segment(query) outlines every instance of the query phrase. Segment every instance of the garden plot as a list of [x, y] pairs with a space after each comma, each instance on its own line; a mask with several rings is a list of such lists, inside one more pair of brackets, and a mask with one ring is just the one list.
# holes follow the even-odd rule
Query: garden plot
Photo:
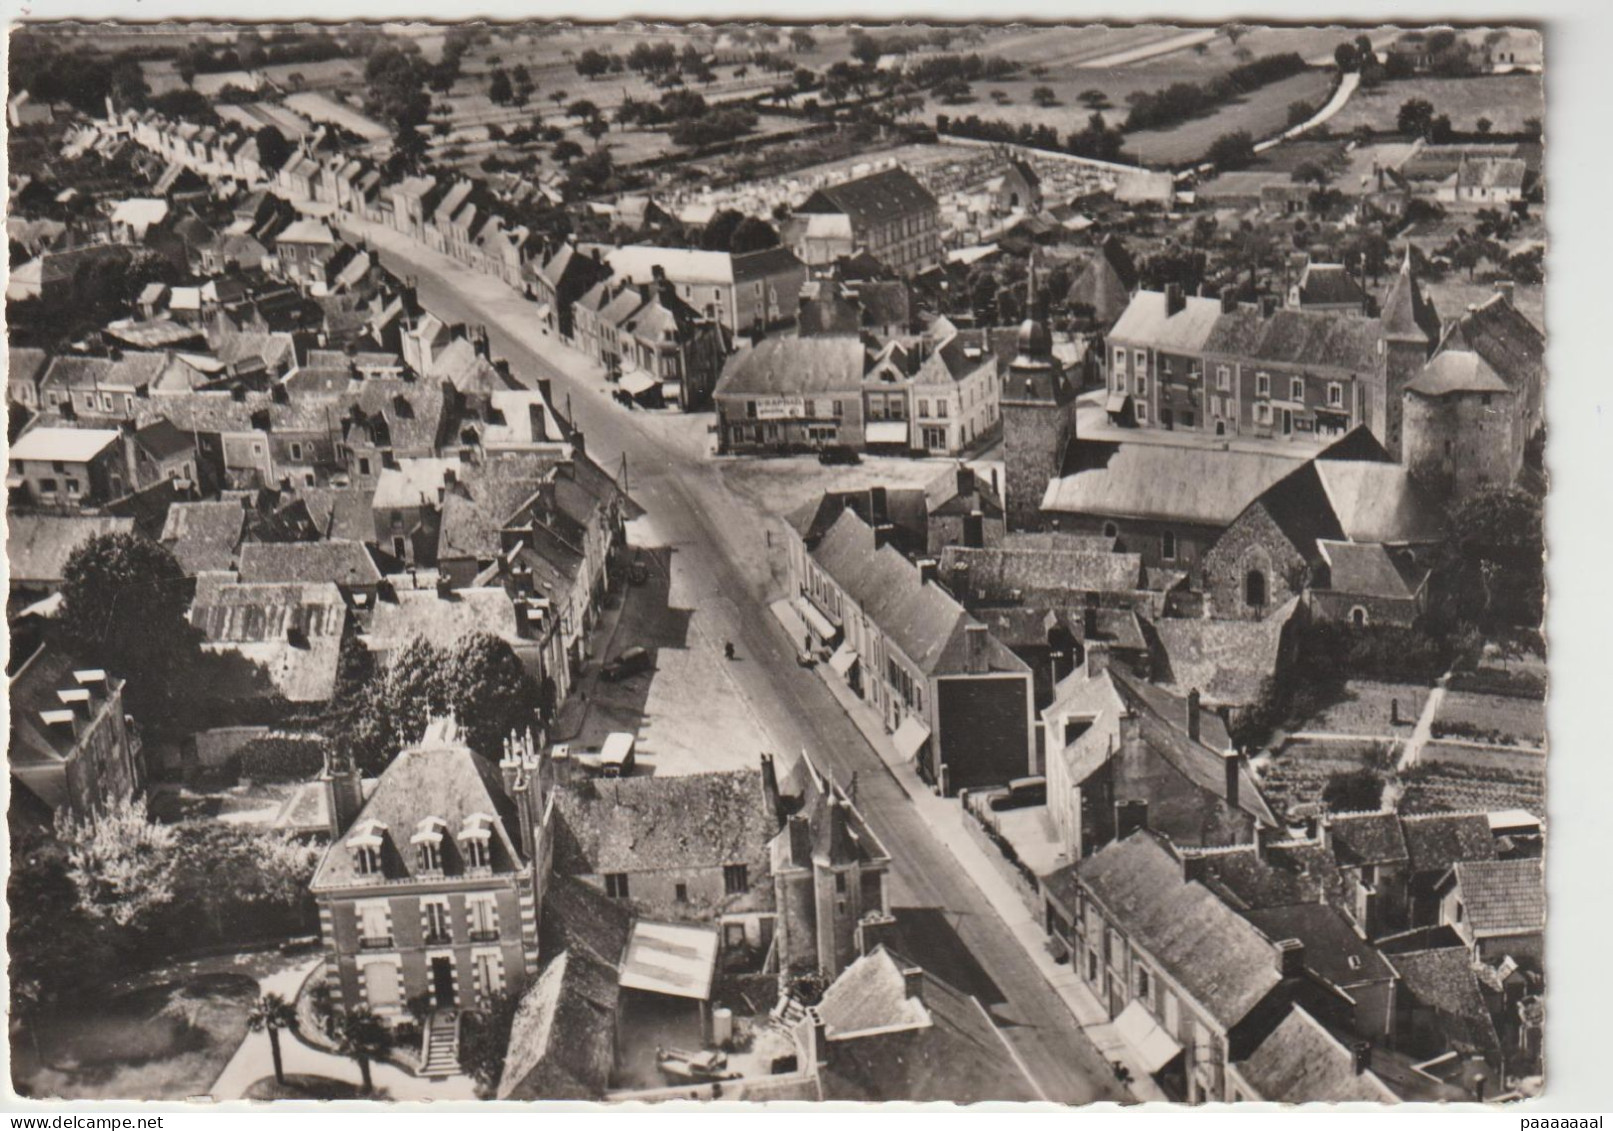
[[1297, 806], [1319, 804], [1330, 777], [1369, 768], [1382, 778], [1386, 776], [1379, 768], [1389, 760], [1386, 745], [1367, 741], [1332, 741], [1299, 739], [1290, 741], [1268, 759], [1256, 765], [1262, 793], [1276, 813], [1292, 812]]
[[1543, 773], [1527, 773], [1489, 767], [1468, 766], [1444, 761], [1424, 761], [1404, 772], [1400, 778], [1403, 788], [1399, 806], [1401, 812], [1491, 812], [1521, 808], [1539, 817], [1545, 817], [1545, 779]]
[[1350, 734], [1368, 736], [1409, 735], [1417, 722], [1430, 692], [1429, 688], [1415, 684], [1352, 680], [1344, 685], [1342, 697], [1294, 729], [1310, 733]]
[[1459, 691], [1447, 693], [1433, 724], [1433, 737], [1509, 746], [1542, 747], [1545, 737], [1545, 704], [1541, 700]]

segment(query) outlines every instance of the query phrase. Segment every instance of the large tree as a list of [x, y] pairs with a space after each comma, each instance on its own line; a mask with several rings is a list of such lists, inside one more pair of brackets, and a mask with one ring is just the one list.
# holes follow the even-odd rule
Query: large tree
[[112, 801], [105, 810], [92, 818], [78, 819], [64, 813], [57, 820], [57, 836], [65, 848], [68, 872], [77, 894], [78, 906], [86, 915], [124, 927], [147, 925], [156, 910], [173, 901], [176, 859], [173, 850], [178, 836], [172, 827], [153, 823], [147, 816], [143, 802], [135, 800]]
[[1437, 559], [1432, 586], [1444, 614], [1454, 622], [1471, 624], [1487, 634], [1499, 634], [1515, 628], [1534, 629], [1542, 623], [1545, 585], [1544, 564], [1545, 547], [1541, 501], [1535, 496], [1517, 489], [1493, 488], [1474, 495], [1456, 506], [1448, 522], [1449, 533]]
[[177, 695], [197, 658], [196, 634], [186, 620], [193, 587], [171, 552], [162, 545], [135, 533], [114, 533], [95, 536], [76, 548], [66, 561], [58, 626], [69, 649], [129, 680], [126, 695], [132, 713], [155, 723], [187, 696]]
[[502, 638], [483, 631], [464, 636], [447, 656], [442, 678], [447, 705], [453, 710], [466, 743], [483, 756], [496, 757], [505, 738], [513, 731], [525, 731], [533, 722], [539, 690], [510, 645]]
[[501, 990], [491, 995], [477, 1011], [466, 1013], [462, 1021], [459, 1051], [461, 1068], [474, 1079], [483, 1095], [496, 1089], [503, 1075], [513, 1021], [520, 1002], [520, 996]]

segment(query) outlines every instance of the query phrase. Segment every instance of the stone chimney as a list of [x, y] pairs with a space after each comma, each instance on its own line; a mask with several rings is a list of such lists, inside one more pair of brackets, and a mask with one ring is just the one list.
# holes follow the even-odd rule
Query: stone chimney
[[1165, 289], [1166, 311], [1168, 317], [1176, 315], [1185, 309], [1185, 294], [1179, 283], [1168, 283]]
[[1233, 313], [1238, 305], [1236, 291], [1230, 285], [1222, 289], [1220, 296], [1220, 305], [1222, 313], [1227, 314]]
[[1305, 966], [1305, 944], [1300, 940], [1293, 937], [1275, 942], [1277, 970], [1284, 977], [1297, 977], [1303, 974]]
[[331, 841], [339, 839], [356, 819], [364, 804], [361, 774], [351, 754], [327, 748], [322, 779], [325, 788]]
[[59, 689], [56, 694], [65, 709], [71, 710], [77, 719], [85, 723], [89, 721], [92, 715], [91, 693], [87, 688], [75, 687]]
[[866, 956], [882, 945], [887, 945], [894, 941], [896, 936], [896, 921], [894, 917], [875, 908], [867, 912], [856, 928], [857, 938], [857, 951], [860, 956]]
[[935, 582], [939, 580], [939, 562], [932, 558], [926, 558], [918, 561], [917, 566], [919, 570], [921, 583]]
[[1086, 666], [1088, 679], [1097, 679], [1108, 671], [1111, 656], [1110, 646], [1107, 642], [1095, 641], [1089, 638], [1085, 643], [1086, 655]]
[[890, 524], [881, 522], [873, 526], [873, 533], [874, 549], [877, 550], [890, 544], [895, 527]]
[[763, 753], [760, 758], [761, 773], [764, 796], [769, 815], [776, 821], [782, 820], [781, 801], [775, 762], [772, 753]]
[[972, 494], [975, 490], [975, 473], [973, 469], [965, 465], [960, 464], [957, 470], [956, 482], [958, 495], [965, 496]]
[[923, 990], [925, 974], [922, 968], [916, 967], [908, 967], [901, 970], [904, 986], [904, 996], [910, 1000], [923, 1001]]
[[1503, 297], [1506, 302], [1511, 305], [1514, 301], [1515, 285], [1514, 281], [1507, 279], [1498, 279], [1494, 281], [1494, 292]]
[[803, 1023], [809, 1033], [805, 1050], [807, 1063], [800, 1066], [808, 1072], [814, 1071], [819, 1067], [827, 1064], [829, 1060], [829, 1045], [825, 1023], [817, 1007], [813, 1006], [807, 1009], [807, 1015]]
[[887, 488], [883, 486], [870, 487], [868, 493], [869, 525], [877, 527], [886, 523], [888, 511], [888, 499]]
[[1353, 1060], [1353, 1067], [1356, 1075], [1360, 1075], [1370, 1070], [1372, 1063], [1372, 1045], [1370, 1041], [1362, 1040], [1357, 1040], [1352, 1042], [1350, 1046]]
[[967, 661], [966, 668], [969, 674], [982, 674], [989, 670], [988, 658], [989, 646], [989, 629], [984, 624], [970, 623], [965, 626], [966, 652]]
[[1243, 757], [1240, 751], [1232, 747], [1222, 751], [1224, 770], [1224, 786], [1225, 800], [1229, 809], [1236, 809], [1239, 804], [1239, 795]]
[[1199, 742], [1201, 735], [1201, 698], [1199, 690], [1195, 688], [1189, 692], [1186, 700], [1187, 718], [1187, 729], [1189, 738], [1195, 742]]
[[1271, 827], [1262, 825], [1257, 827], [1255, 831], [1255, 845], [1257, 858], [1263, 862], [1270, 862], [1270, 850], [1274, 845], [1282, 843], [1288, 839], [1286, 830], [1280, 827]]

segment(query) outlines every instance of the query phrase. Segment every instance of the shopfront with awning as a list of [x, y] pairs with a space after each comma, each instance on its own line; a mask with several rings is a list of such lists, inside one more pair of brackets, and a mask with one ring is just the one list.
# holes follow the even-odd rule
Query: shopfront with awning
[[839, 627], [828, 617], [803, 593], [793, 599], [792, 608], [817, 640], [824, 646], [832, 644], [839, 636]]
[[1105, 402], [1105, 408], [1110, 417], [1118, 422], [1129, 422], [1131, 416], [1130, 407], [1130, 395], [1119, 392], [1110, 393]]
[[849, 644], [842, 643], [829, 660], [830, 669], [841, 677], [850, 680], [850, 674], [856, 666], [859, 660], [858, 653], [851, 648]]
[[900, 725], [893, 736], [893, 743], [902, 759], [909, 762], [915, 761], [919, 753], [930, 738], [930, 731], [920, 720], [912, 716], [907, 716]]
[[865, 443], [870, 446], [898, 446], [906, 449], [909, 445], [909, 428], [906, 421], [870, 421], [865, 426]]
[[653, 389], [657, 388], [658, 383], [652, 375], [643, 370], [632, 370], [622, 374], [618, 383], [619, 387], [631, 396], [636, 398], [641, 397]]
[[1115, 1020], [1115, 1029], [1130, 1047], [1136, 1060], [1149, 1075], [1156, 1074], [1182, 1053], [1182, 1046], [1170, 1036], [1148, 1011], [1141, 1001], [1133, 1000]]

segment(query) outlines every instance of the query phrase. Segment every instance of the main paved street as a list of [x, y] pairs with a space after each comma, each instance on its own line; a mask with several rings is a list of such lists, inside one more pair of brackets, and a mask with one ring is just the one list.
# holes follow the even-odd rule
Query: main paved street
[[629, 411], [611, 402], [598, 368], [543, 333], [533, 306], [503, 285], [382, 228], [363, 224], [356, 232], [369, 238], [393, 273], [416, 278], [421, 303], [444, 319], [486, 325], [493, 348], [522, 379], [550, 378], [560, 406], [568, 404], [592, 457], [613, 470], [627, 453], [631, 493], [648, 511], [646, 536], [671, 549], [672, 570], [692, 614], [688, 647], [721, 649], [724, 640], [735, 643], [740, 659], [720, 669], [736, 685], [779, 754], [805, 751], [842, 783], [857, 773], [857, 803], [893, 856], [892, 901], [907, 956], [981, 998], [1050, 1101], [1076, 1103], [1127, 1098], [1104, 1060], [949, 851], [918, 816], [906, 794], [818, 678], [796, 666], [794, 648], [766, 607], [778, 594], [769, 568], [766, 520], [725, 488], [707, 452], [706, 417]]

